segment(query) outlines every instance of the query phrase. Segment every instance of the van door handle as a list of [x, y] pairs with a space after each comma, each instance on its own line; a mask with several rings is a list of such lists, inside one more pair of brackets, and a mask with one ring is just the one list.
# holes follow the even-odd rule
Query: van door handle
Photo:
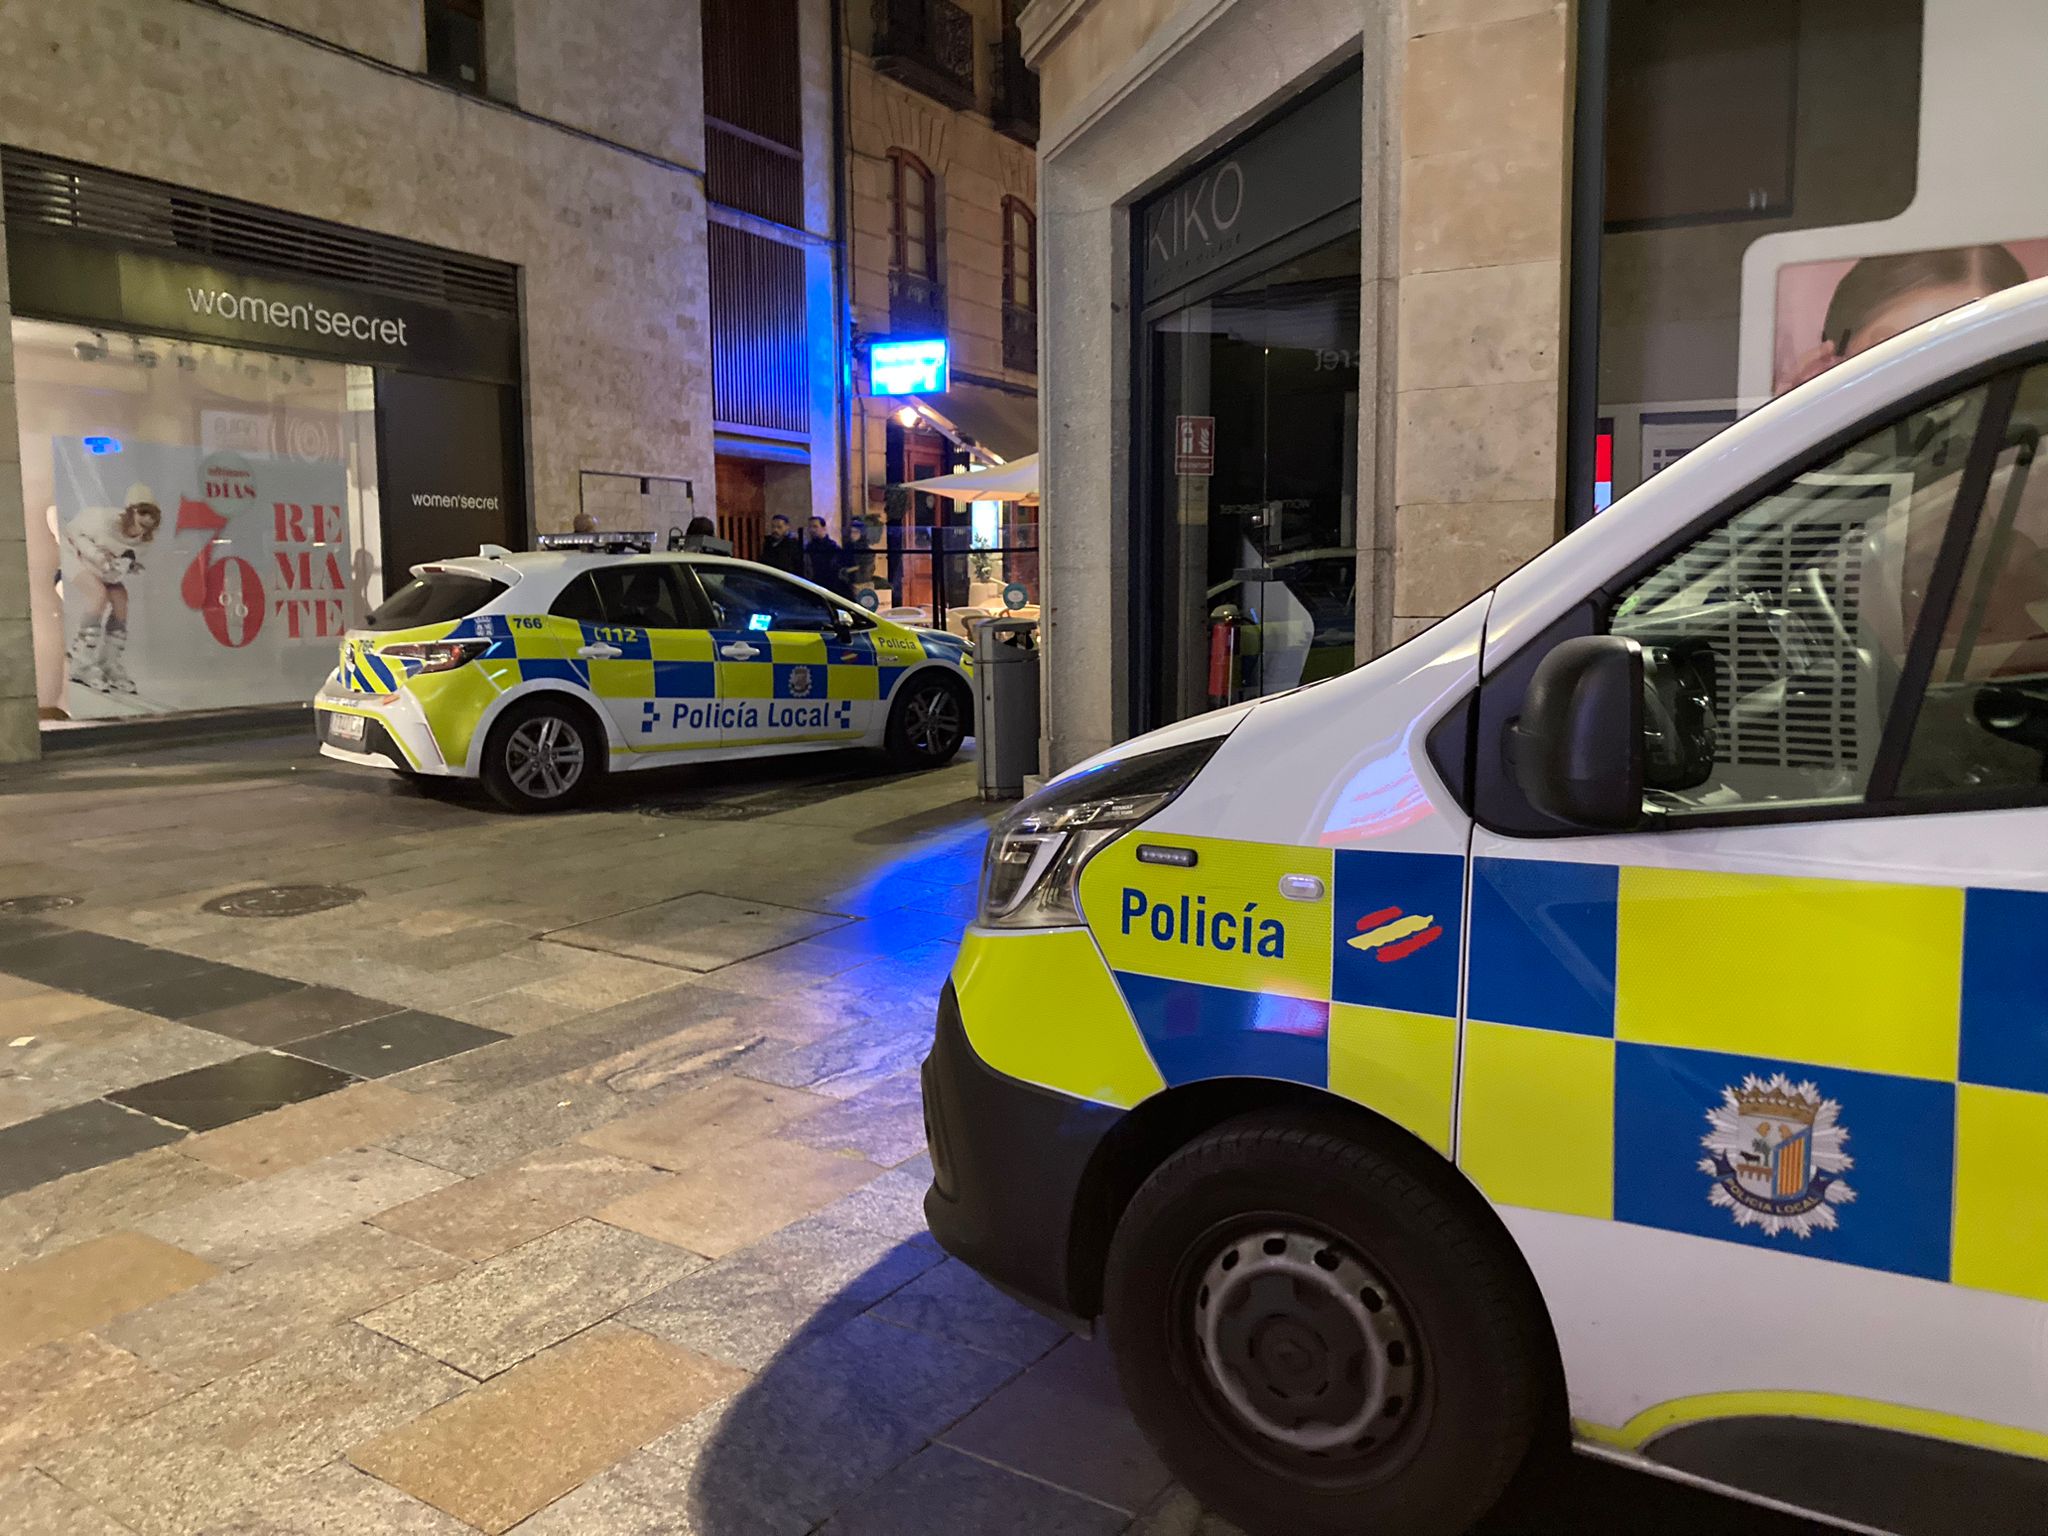
[[623, 651], [618, 647], [603, 643], [595, 643], [580, 647], [576, 654], [581, 659], [613, 659], [623, 656]]
[[742, 641], [727, 644], [721, 648], [720, 654], [727, 659], [740, 660], [749, 660], [761, 654], [759, 649], [746, 642]]

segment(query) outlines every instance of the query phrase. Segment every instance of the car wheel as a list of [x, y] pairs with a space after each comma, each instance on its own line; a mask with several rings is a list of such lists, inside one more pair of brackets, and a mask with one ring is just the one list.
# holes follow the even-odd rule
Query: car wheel
[[1111, 1242], [1104, 1313], [1123, 1388], [1135, 1415], [1170, 1467], [1202, 1502], [1250, 1532], [1298, 1536], [1447, 1536], [1465, 1530], [1496, 1503], [1533, 1441], [1549, 1394], [1544, 1325], [1513, 1258], [1470, 1212], [1439, 1193], [1418, 1162], [1359, 1142], [1337, 1121], [1269, 1114], [1232, 1122], [1198, 1138], [1159, 1166], [1132, 1199]]
[[583, 800], [605, 768], [606, 738], [587, 713], [574, 704], [541, 697], [510, 707], [491, 730], [482, 758], [482, 779], [489, 793], [504, 807], [520, 813], [567, 809]]
[[907, 768], [934, 768], [950, 760], [959, 750], [970, 730], [971, 699], [965, 685], [940, 673], [932, 673], [912, 680], [894, 702], [885, 738], [885, 750], [893, 762]]

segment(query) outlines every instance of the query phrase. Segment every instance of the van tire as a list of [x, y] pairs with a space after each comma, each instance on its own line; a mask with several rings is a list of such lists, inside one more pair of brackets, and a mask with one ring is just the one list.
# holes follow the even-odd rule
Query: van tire
[[939, 768], [954, 757], [973, 728], [973, 700], [965, 682], [935, 668], [912, 677], [899, 690], [890, 709], [883, 747], [892, 764], [905, 769]]
[[1551, 1393], [1546, 1326], [1504, 1241], [1441, 1192], [1419, 1153], [1365, 1142], [1335, 1117], [1277, 1112], [1239, 1118], [1198, 1137], [1159, 1166], [1133, 1196], [1116, 1229], [1108, 1258], [1103, 1316], [1131, 1410], [1170, 1468], [1203, 1503], [1248, 1532], [1312, 1536], [1455, 1536], [1496, 1504], [1538, 1433]]
[[[569, 697], [541, 694], [508, 707], [492, 727], [481, 755], [480, 776], [490, 795], [504, 808], [519, 813], [548, 812], [568, 809], [584, 801], [606, 769], [610, 743], [603, 729], [587, 709]], [[549, 786], [561, 780], [573, 757], [574, 767], [564, 787], [551, 791]], [[552, 772], [536, 755], [553, 758]]]

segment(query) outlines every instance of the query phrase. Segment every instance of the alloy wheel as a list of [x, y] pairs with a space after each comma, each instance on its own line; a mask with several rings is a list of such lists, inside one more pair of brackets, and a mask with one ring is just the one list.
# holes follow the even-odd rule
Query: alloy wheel
[[962, 712], [958, 698], [950, 688], [934, 686], [912, 696], [905, 704], [905, 738], [913, 749], [923, 756], [940, 756], [955, 750], [963, 737]]
[[522, 721], [513, 731], [506, 745], [506, 770], [515, 788], [536, 799], [557, 799], [570, 792], [581, 778], [585, 767], [585, 748], [580, 734], [566, 721], [558, 717], [545, 715]]

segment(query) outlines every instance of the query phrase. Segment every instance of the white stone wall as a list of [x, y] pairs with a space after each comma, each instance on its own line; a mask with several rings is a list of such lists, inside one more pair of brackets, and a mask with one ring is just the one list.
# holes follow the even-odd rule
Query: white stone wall
[[[689, 477], [703, 490], [713, 483], [704, 221], [697, 52], [701, 29], [696, 0], [608, 0], [607, 54], [556, 37], [573, 7], [523, 0], [515, 14], [516, 86], [523, 106], [558, 105], [583, 134], [468, 97], [211, 7], [160, 0], [0, 0], [0, 141], [507, 262], [522, 268], [529, 493], [538, 530], [567, 528], [583, 469]], [[34, 754], [34, 728], [22, 726], [21, 700], [33, 691], [18, 593], [22, 533], [18, 468], [0, 472], [0, 759]], [[411, 63], [404, 38], [418, 22], [417, 0], [271, 0], [260, 9], [393, 63]], [[0, 465], [11, 466], [17, 453], [9, 367], [1, 404]], [[626, 154], [584, 136], [601, 132], [640, 142]]]

